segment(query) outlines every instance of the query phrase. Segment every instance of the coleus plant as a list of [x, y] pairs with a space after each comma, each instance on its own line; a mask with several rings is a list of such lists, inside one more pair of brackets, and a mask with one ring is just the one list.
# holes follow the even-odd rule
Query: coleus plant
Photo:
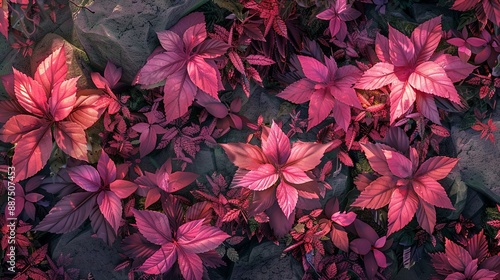
[[78, 77], [65, 80], [68, 70], [64, 46], [56, 50], [40, 63], [35, 72], [34, 79], [27, 76], [14, 68], [14, 86], [13, 90], [17, 104], [23, 109], [18, 114], [11, 117], [0, 130], [0, 140], [16, 144], [12, 162], [17, 172], [15, 180], [19, 181], [32, 176], [42, 169], [50, 157], [54, 140], [58, 147], [64, 152], [74, 158], [87, 161], [87, 142], [85, 130], [95, 123], [99, 117], [99, 113], [93, 105], [98, 101], [98, 96], [77, 96], [77, 89], [76, 84]]
[[362, 183], [365, 178], [361, 173], [358, 178], [357, 186], [361, 193], [351, 206], [374, 209], [379, 209], [389, 204], [388, 217], [388, 229], [387, 236], [401, 229], [409, 223], [416, 214], [419, 225], [431, 235], [436, 224], [436, 215], [435, 206], [450, 209], [454, 208], [444, 189], [437, 180], [445, 178], [459, 160], [442, 156], [433, 157], [420, 164], [417, 150], [409, 145], [409, 141], [403, 130], [399, 128], [391, 128], [386, 136], [385, 141], [388, 145], [380, 143], [370, 143], [360, 144], [373, 170], [382, 176], [369, 183]]
[[[270, 219], [270, 223], [277, 236], [286, 234], [291, 226], [290, 219], [293, 223], [293, 214], [300, 200], [304, 200], [299, 204], [306, 204], [306, 200], [317, 200], [319, 191], [317, 183], [305, 173], [316, 167], [320, 162], [329, 144], [322, 144], [302, 142], [295, 142], [291, 147], [289, 138], [285, 135], [279, 126], [273, 121], [268, 135], [262, 135], [262, 148], [250, 144], [238, 143], [220, 144], [232, 162], [239, 167], [233, 179], [233, 186], [244, 187], [254, 191], [252, 213], [259, 213], [265, 210]], [[282, 222], [288, 220], [288, 224]]]
[[310, 57], [299, 55], [298, 59], [302, 68], [305, 78], [291, 84], [280, 93], [277, 96], [297, 104], [305, 103], [310, 100], [309, 111], [308, 130], [322, 122], [332, 113], [338, 125], [346, 131], [349, 125], [351, 118], [351, 107], [362, 109], [361, 103], [358, 99], [355, 91], [352, 87], [358, 80], [361, 76], [362, 72], [356, 67], [352, 65], [346, 65], [338, 68], [336, 61], [332, 58], [324, 57], [324, 63]]
[[215, 63], [214, 59], [224, 54], [230, 46], [222, 41], [213, 39], [207, 39], [207, 33], [204, 15], [200, 13], [193, 13], [179, 21], [171, 30], [162, 31], [157, 33], [161, 45], [165, 51], [151, 57], [137, 75], [135, 83], [150, 86], [165, 81], [164, 96], [165, 117], [168, 122], [183, 116], [198, 94], [206, 94], [218, 101], [218, 91], [224, 89], [221, 80], [219, 71]]
[[441, 17], [436, 17], [421, 24], [414, 30], [409, 38], [396, 29], [389, 25], [389, 37], [387, 38], [377, 33], [375, 50], [378, 58], [381, 62], [376, 63], [373, 67], [364, 72], [362, 77], [357, 83], [355, 87], [360, 89], [371, 90], [378, 89], [390, 84], [390, 119], [392, 123], [409, 111], [413, 104], [416, 103], [417, 111], [433, 122], [440, 125], [440, 119], [434, 96], [449, 100], [460, 105], [460, 97], [453, 83], [464, 79], [473, 71], [475, 67], [464, 62], [460, 58], [446, 54], [434, 54], [442, 36]]
[[139, 231], [149, 242], [161, 246], [150, 256], [145, 261], [138, 269], [148, 274], [163, 274], [172, 268], [176, 262], [184, 279], [189, 280], [200, 280], [203, 276], [203, 264], [206, 260], [207, 256], [211, 257], [215, 256], [209, 252], [215, 253], [214, 249], [230, 236], [216, 227], [204, 225], [203, 220], [198, 220], [187, 222], [179, 226], [175, 232], [171, 228], [170, 222], [166, 215], [153, 211], [132, 209]]
[[361, 16], [361, 12], [353, 8], [347, 4], [347, 0], [336, 0], [330, 4], [330, 7], [317, 15], [316, 17], [320, 19], [329, 21], [329, 31], [331, 38], [336, 37], [340, 41], [344, 41], [348, 33], [346, 21], [352, 21]]
[[64, 233], [69, 232], [79, 227], [86, 219], [90, 217], [92, 227], [99, 237], [109, 244], [113, 243], [119, 228], [121, 224], [123, 211], [122, 200], [128, 197], [135, 192], [138, 186], [134, 183], [123, 179], [125, 172], [117, 172], [117, 168], [115, 164], [104, 151], [102, 151], [97, 164], [97, 169], [89, 165], [81, 165], [68, 168], [67, 173], [73, 182], [86, 192], [75, 192], [65, 196], [52, 208], [47, 216], [36, 226], [34, 230], [47, 231], [54, 233]]

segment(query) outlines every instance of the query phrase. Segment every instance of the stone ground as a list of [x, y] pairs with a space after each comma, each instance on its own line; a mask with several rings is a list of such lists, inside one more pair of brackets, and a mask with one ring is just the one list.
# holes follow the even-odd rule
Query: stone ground
[[[124, 82], [131, 82], [136, 73], [145, 62], [147, 57], [157, 45], [156, 32], [167, 28], [177, 21], [183, 13], [198, 7], [198, 0], [149, 0], [145, 1], [129, 0], [98, 1], [89, 7], [95, 14], [81, 10], [73, 23], [69, 9], [61, 10], [58, 14], [58, 25], [52, 25], [42, 21], [41, 25], [47, 33], [54, 33], [59, 35], [49, 35], [45, 39], [39, 38], [34, 57], [42, 57], [53, 44], [61, 44], [65, 39], [72, 43], [70, 58], [78, 58], [77, 67], [71, 71], [84, 77], [81, 83], [88, 83], [90, 67], [102, 70], [108, 60], [124, 68]], [[444, 184], [449, 188], [452, 201], [457, 208], [462, 209], [468, 204], [462, 215], [473, 219], [480, 219], [479, 214], [484, 207], [485, 197], [489, 197], [500, 204], [500, 153], [499, 146], [479, 138], [479, 133], [471, 129], [461, 130], [456, 117], [451, 124], [451, 139], [447, 143], [451, 155], [460, 158], [458, 170], [447, 178]], [[118, 246], [109, 247], [100, 239], [91, 237], [90, 226], [61, 236], [51, 246], [51, 254], [54, 260], [60, 253], [69, 254], [73, 257], [73, 267], [80, 269], [80, 277], [87, 277], [89, 272], [97, 279], [127, 279], [126, 272], [114, 272], [114, 267], [121, 262]], [[270, 242], [266, 242], [240, 252], [240, 260], [231, 267], [228, 279], [301, 279], [302, 266], [289, 255], [282, 257], [283, 246], [277, 246]], [[258, 88], [243, 107], [241, 113], [250, 119], [255, 121], [261, 112], [267, 121], [280, 116], [284, 120], [290, 109], [280, 107], [280, 101], [275, 97], [267, 94]], [[194, 172], [201, 174], [210, 174], [216, 170], [224, 174], [229, 174], [235, 170], [220, 148], [211, 149], [204, 147], [195, 160], [206, 164], [196, 165]], [[34, 67], [24, 58], [7, 44], [4, 38], [0, 35], [0, 75], [11, 72], [12, 65], [24, 72], [34, 71]], [[329, 179], [337, 195], [344, 191], [348, 180], [349, 171], [345, 167], [337, 177]], [[425, 270], [420, 267], [430, 265], [423, 263], [409, 271], [404, 269], [397, 275], [396, 279], [420, 279]], [[233, 131], [224, 138], [228, 142], [242, 140], [242, 132]], [[139, 14], [130, 15], [125, 7], [136, 5], [134, 11], [139, 10]], [[500, 128], [500, 114], [498, 110], [493, 117], [496, 125]], [[214, 271], [210, 271], [214, 279], [226, 279]], [[495, 138], [500, 140], [500, 131], [496, 131]], [[449, 217], [458, 218], [455, 213], [451, 212]], [[157, 18], [158, 12], [166, 16]]]

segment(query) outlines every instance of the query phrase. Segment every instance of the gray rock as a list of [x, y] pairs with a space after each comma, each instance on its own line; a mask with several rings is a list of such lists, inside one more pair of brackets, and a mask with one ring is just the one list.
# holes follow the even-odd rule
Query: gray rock
[[233, 280], [255, 280], [262, 279], [271, 280], [275, 279], [278, 280], [286, 279], [288, 280], [301, 279], [304, 273], [301, 264], [297, 261], [289, 254], [282, 256], [285, 246], [283, 245], [278, 246], [269, 241], [260, 244], [254, 247], [250, 250], [240, 255], [239, 261], [235, 263], [230, 279]]
[[[457, 165], [456, 169], [460, 171], [462, 179], [468, 186], [480, 192], [500, 204], [500, 174], [499, 170], [500, 162], [500, 149], [498, 143], [494, 144], [489, 141], [484, 139], [480, 139], [480, 133], [471, 129], [461, 130], [457, 124], [451, 128], [451, 137], [456, 149], [457, 157], [460, 159]], [[496, 112], [493, 116], [494, 124], [500, 128], [500, 113]], [[500, 130], [494, 133], [496, 140], [500, 139]]]
[[123, 270], [119, 271], [114, 271], [114, 268], [123, 260], [120, 256], [118, 252], [117, 246], [110, 247], [102, 241], [102, 239], [95, 237], [91, 237], [92, 231], [90, 227], [81, 231], [77, 230], [69, 233], [63, 234], [60, 238], [51, 255], [53, 259], [56, 259], [61, 253], [70, 255], [73, 259], [71, 267], [80, 269], [80, 278], [86, 279], [89, 273], [93, 275], [95, 279], [128, 279], [127, 275], [127, 271]]
[[109, 0], [105, 1], [96, 1], [87, 7], [94, 13], [82, 8], [75, 19], [75, 30], [80, 42], [87, 53], [92, 64], [103, 70], [108, 60], [123, 68], [122, 81], [130, 83], [155, 47], [160, 46], [155, 33], [170, 27], [186, 14], [206, 1], [204, 0], [148, 0], [144, 1], [132, 0]]
[[49, 33], [39, 41], [33, 51], [31, 62], [32, 75], [36, 70], [38, 65], [53, 52], [63, 46], [66, 54], [66, 63], [68, 66], [68, 72], [67, 79], [80, 76], [77, 83], [78, 89], [84, 89], [94, 87], [90, 77], [91, 70], [88, 64], [88, 58], [84, 51], [80, 50], [57, 34]]

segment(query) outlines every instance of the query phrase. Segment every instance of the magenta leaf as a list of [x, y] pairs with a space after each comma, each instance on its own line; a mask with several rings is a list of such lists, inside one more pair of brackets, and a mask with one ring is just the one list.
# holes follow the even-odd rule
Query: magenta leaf
[[54, 86], [64, 81], [66, 77], [68, 70], [66, 63], [66, 56], [64, 47], [61, 47], [48, 56], [45, 60], [43, 60], [37, 68], [34, 76], [35, 80], [39, 82], [42, 85], [46, 92], [51, 92]]
[[297, 205], [298, 198], [298, 194], [297, 189], [296, 189], [288, 184], [282, 180], [277, 187], [276, 191], [276, 195], [277, 199], [279, 205], [286, 217], [288, 219]]
[[117, 233], [119, 228], [122, 217], [122, 213], [123, 209], [122, 204], [120, 198], [110, 191], [103, 191], [99, 193], [97, 199], [97, 203], [102, 214], [114, 230], [115, 234]]
[[167, 244], [172, 241], [172, 235], [169, 222], [166, 216], [158, 212], [146, 210], [137, 210], [133, 209], [134, 216], [136, 220], [137, 225], [142, 235], [149, 241], [153, 243], [158, 245], [162, 245]]
[[177, 231], [177, 241], [183, 249], [195, 254], [207, 252], [214, 249], [225, 240], [230, 237], [230, 236], [219, 229], [215, 227], [207, 226], [203, 225], [203, 220], [195, 220], [181, 225]]
[[158, 250], [152, 255], [138, 268], [148, 274], [161, 274], [167, 272], [174, 264], [177, 260], [178, 256], [177, 254], [177, 250], [176, 246], [172, 243], [166, 243]]
[[73, 182], [83, 189], [89, 192], [96, 192], [100, 189], [101, 185], [101, 180], [98, 173], [96, 169], [88, 165], [82, 165], [74, 167], [68, 169], [68, 174]]

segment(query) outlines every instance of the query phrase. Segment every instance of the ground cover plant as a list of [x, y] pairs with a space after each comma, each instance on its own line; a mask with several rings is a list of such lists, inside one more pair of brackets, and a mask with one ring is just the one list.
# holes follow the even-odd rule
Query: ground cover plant
[[[244, 279], [257, 271], [249, 260], [261, 245], [269, 252], [280, 246], [275, 259], [289, 258], [296, 270], [285, 267], [282, 273], [261, 274], [263, 279], [389, 279], [418, 277], [432, 279], [500, 279], [500, 189], [460, 178], [471, 172], [460, 156], [464, 144], [452, 135], [466, 132], [477, 136], [474, 144], [498, 152], [498, 113], [496, 107], [500, 85], [500, 3], [496, 0], [372, 0], [210, 0], [163, 4], [156, 9], [135, 11], [125, 31], [98, 28], [82, 29], [82, 22], [104, 11], [113, 11], [109, 18], [117, 20], [122, 9], [99, 6], [108, 4], [84, 1], [42, 0], [34, 1], [0, 1], [0, 46], [15, 58], [1, 62], [0, 137], [0, 208], [2, 279], [95, 279], [110, 277], [128, 279]], [[80, 248], [77, 254], [57, 254], [65, 237], [76, 240], [87, 233], [102, 249], [111, 252], [113, 268], [109, 274], [97, 275], [96, 269], [73, 261], [93, 252]], [[126, 50], [140, 44], [138, 34], [129, 44], [125, 32], [155, 25], [166, 4], [183, 8], [168, 25], [142, 34], [150, 49], [139, 55]], [[115, 49], [121, 58], [97, 51], [99, 45], [86, 45], [88, 35], [125, 41], [126, 49]], [[498, 161], [482, 165], [486, 172], [498, 174]], [[139, 23], [142, 12], [154, 15]]]

